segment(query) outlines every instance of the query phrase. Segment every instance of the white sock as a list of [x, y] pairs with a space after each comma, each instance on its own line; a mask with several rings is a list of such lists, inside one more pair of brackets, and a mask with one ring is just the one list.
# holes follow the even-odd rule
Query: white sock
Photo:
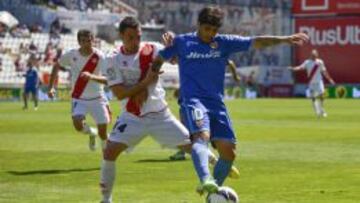
[[317, 100], [313, 101], [313, 105], [316, 115], [320, 115], [321, 111], [320, 110], [320, 104], [318, 100], [316, 99]]
[[326, 114], [323, 104], [323, 102], [319, 101], [319, 105], [321, 114]]
[[214, 166], [217, 162], [218, 160], [215, 154], [209, 149], [208, 152], [209, 159], [209, 163]]
[[111, 202], [112, 195], [112, 190], [115, 179], [115, 173], [116, 169], [115, 165], [115, 161], [111, 161], [103, 160], [101, 170], [101, 177], [100, 184], [102, 196], [103, 197], [102, 201], [105, 202]]

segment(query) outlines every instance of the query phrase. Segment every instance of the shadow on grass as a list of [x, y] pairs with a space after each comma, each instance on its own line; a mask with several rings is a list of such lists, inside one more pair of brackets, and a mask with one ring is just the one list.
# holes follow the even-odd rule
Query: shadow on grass
[[187, 161], [185, 160], [178, 160], [162, 159], [144, 159], [136, 161], [138, 163], [165, 163], [172, 162]]
[[24, 171], [8, 171], [6, 172], [12, 175], [19, 176], [36, 175], [45, 175], [62, 174], [76, 172], [85, 172], [94, 171], [98, 171], [101, 169], [98, 167], [96, 168], [90, 168], [82, 169], [78, 168], [72, 169], [64, 169], [42, 170]]

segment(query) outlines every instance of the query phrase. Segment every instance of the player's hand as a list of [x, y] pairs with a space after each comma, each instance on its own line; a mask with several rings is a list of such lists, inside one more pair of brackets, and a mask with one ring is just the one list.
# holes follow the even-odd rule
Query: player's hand
[[308, 43], [309, 39], [308, 35], [304, 33], [298, 33], [291, 35], [287, 37], [287, 41], [291, 44], [297, 45], [301, 45], [300, 46], [304, 44], [304, 43]]
[[91, 80], [92, 78], [92, 74], [89, 72], [81, 72], [80, 77], [87, 80]]
[[48, 97], [52, 99], [55, 97], [56, 90], [54, 89], [56, 88], [50, 88], [48, 91]]
[[163, 44], [166, 46], [164, 47], [168, 47], [172, 45], [173, 43], [173, 42], [175, 35], [174, 33], [167, 31], [169, 32], [164, 33], [162, 36]]
[[241, 79], [239, 75], [237, 73], [236, 76], [235, 74], [233, 78], [235, 82], [239, 83]]
[[147, 72], [147, 74], [143, 81], [146, 85], [148, 85], [152, 83], [157, 81], [159, 79], [159, 75], [163, 73], [163, 71], [155, 71], [151, 69], [150, 68]]
[[146, 89], [142, 91], [137, 94], [132, 98], [137, 105], [141, 107], [142, 107], [146, 100], [147, 100], [148, 96], [148, 90]]
[[330, 84], [333, 85], [335, 85], [336, 84], [334, 80], [330, 80]]

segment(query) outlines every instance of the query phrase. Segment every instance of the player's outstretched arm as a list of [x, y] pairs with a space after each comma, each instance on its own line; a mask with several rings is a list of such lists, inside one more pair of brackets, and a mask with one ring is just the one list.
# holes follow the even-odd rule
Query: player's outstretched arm
[[263, 48], [264, 48], [280, 44], [285, 43], [293, 45], [303, 45], [303, 44], [308, 42], [309, 41], [309, 37], [304, 33], [297, 33], [292, 35], [286, 36], [258, 36], [253, 38], [253, 47], [258, 49]]
[[228, 60], [228, 65], [230, 69], [230, 71], [235, 82], [240, 82], [240, 77], [237, 73], [236, 69], [237, 69], [236, 65], [232, 60]]
[[289, 69], [293, 71], [297, 71], [304, 70], [304, 67], [302, 66], [297, 66], [293, 67], [289, 67]]
[[89, 72], [82, 72], [81, 75], [81, 77], [85, 78], [85, 79], [94, 81], [101, 84], [105, 84], [105, 85], [107, 84], [107, 80], [105, 76], [98, 75], [92, 74]]
[[333, 79], [330, 75], [328, 71], [326, 70], [322, 72], [322, 73], [327, 80], [333, 85], [335, 85], [335, 81]]
[[56, 63], [53, 67], [50, 78], [48, 90], [48, 94], [49, 98], [54, 98], [55, 94], [55, 90], [54, 85], [56, 79], [58, 75], [58, 71], [62, 68], [61, 67], [59, 63]]

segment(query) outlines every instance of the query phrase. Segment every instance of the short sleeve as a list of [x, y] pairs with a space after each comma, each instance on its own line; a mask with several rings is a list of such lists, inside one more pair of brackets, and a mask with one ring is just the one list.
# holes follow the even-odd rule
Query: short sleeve
[[124, 82], [122, 74], [119, 68], [117, 68], [115, 63], [116, 61], [116, 55], [110, 57], [107, 57], [105, 60], [104, 65], [105, 63], [104, 70], [104, 75], [106, 76], [107, 80], [108, 86], [113, 86], [118, 84], [122, 84]]
[[300, 66], [301, 69], [306, 69], [308, 61], [309, 60], [305, 60]]
[[64, 53], [61, 57], [60, 57], [58, 61], [60, 65], [61, 66], [67, 69], [69, 69], [69, 68], [71, 65], [71, 53], [69, 52]]
[[153, 59], [154, 58], [156, 58], [159, 54], [159, 52], [165, 48], [165, 46], [159, 43], [153, 43], [154, 49]]
[[237, 35], [222, 35], [221, 40], [226, 44], [226, 48], [228, 52], [233, 53], [237, 52], [246, 51], [250, 49], [252, 45], [253, 39], [252, 37], [245, 37]]
[[102, 75], [106, 75], [106, 70], [108, 65], [108, 61], [106, 60], [108, 60], [108, 56], [104, 55], [100, 58], [99, 64], [98, 64], [100, 72]]
[[179, 37], [175, 37], [172, 45], [168, 47], [166, 47], [163, 49], [159, 51], [159, 55], [166, 60], [168, 60], [178, 55], [178, 51], [179, 41], [180, 40]]

